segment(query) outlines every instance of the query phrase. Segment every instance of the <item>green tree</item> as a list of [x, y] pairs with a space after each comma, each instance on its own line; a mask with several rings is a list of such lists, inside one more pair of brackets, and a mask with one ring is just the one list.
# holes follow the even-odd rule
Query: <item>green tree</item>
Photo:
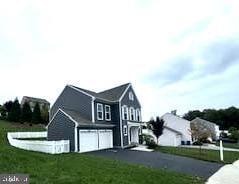
[[18, 122], [20, 121], [21, 115], [21, 109], [18, 99], [16, 98], [12, 105], [12, 106], [7, 118], [9, 121]]
[[238, 132], [237, 128], [234, 127], [230, 127], [228, 130], [228, 131], [231, 135], [228, 137], [237, 141], [239, 140], [239, 130]]
[[226, 109], [221, 109], [217, 110], [213, 109], [204, 109], [202, 112], [198, 110], [190, 111], [184, 115], [184, 118], [190, 121], [196, 117], [200, 117], [201, 118], [212, 122], [215, 123], [220, 126], [220, 129], [224, 130], [229, 128], [230, 127], [237, 127], [235, 128], [239, 129], [239, 109], [233, 106]]
[[24, 122], [31, 122], [32, 118], [32, 113], [29, 103], [25, 102], [23, 105], [22, 109], [21, 120]]
[[194, 110], [192, 111], [187, 112], [189, 113], [184, 114], [183, 118], [189, 121], [191, 121], [196, 118], [198, 117], [201, 118], [204, 116], [204, 113], [198, 110]]
[[43, 106], [41, 110], [41, 113], [42, 121], [45, 125], [46, 124], [49, 122], [49, 108], [48, 110], [47, 106]]
[[156, 117], [156, 121], [153, 119], [150, 120], [148, 124], [150, 125], [150, 128], [155, 136], [157, 140], [157, 145], [158, 143], [158, 138], [163, 134], [164, 124], [164, 120], [158, 117]]
[[10, 112], [13, 105], [13, 101], [8, 101], [4, 103], [3, 106], [6, 110], [8, 114]]
[[5, 107], [0, 105], [0, 118], [2, 119], [6, 119], [6, 117], [7, 113], [6, 115], [7, 112], [5, 108]]
[[32, 122], [35, 123], [42, 123], [41, 113], [39, 105], [39, 103], [37, 102], [34, 107], [34, 109], [32, 115]]

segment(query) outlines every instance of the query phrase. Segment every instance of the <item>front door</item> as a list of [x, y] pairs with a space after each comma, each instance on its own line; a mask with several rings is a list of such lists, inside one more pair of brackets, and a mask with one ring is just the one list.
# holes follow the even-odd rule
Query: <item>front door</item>
[[138, 130], [140, 128], [136, 127], [132, 127], [130, 128], [129, 143], [132, 144], [138, 144], [139, 143], [139, 139]]

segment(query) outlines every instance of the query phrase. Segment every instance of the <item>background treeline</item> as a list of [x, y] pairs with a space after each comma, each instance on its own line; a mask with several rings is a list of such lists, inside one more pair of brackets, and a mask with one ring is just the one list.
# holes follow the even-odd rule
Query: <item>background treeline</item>
[[239, 129], [239, 109], [233, 106], [226, 109], [214, 110], [216, 109], [206, 109], [202, 111], [196, 110], [190, 111], [182, 117], [190, 121], [197, 117], [210, 121], [219, 125], [221, 130], [227, 130], [231, 127], [235, 127], [235, 128]]
[[24, 106], [21, 106], [17, 98], [13, 101], [9, 101], [0, 106], [0, 118], [9, 121], [14, 122], [18, 122], [23, 123], [25, 122], [37, 124], [39, 123], [43, 124], [47, 124], [48, 123], [49, 115], [49, 109], [47, 108], [40, 109], [39, 103], [36, 103], [32, 112], [30, 105], [27, 102], [22, 105]]

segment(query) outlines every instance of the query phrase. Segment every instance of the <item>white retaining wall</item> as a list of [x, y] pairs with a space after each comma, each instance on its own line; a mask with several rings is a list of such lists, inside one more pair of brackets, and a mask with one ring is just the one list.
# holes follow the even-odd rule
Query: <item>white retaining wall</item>
[[24, 140], [19, 140], [19, 138], [43, 138], [47, 137], [47, 132], [11, 132], [7, 134], [7, 137], [10, 144], [11, 145], [18, 148], [27, 150], [36, 151], [53, 154], [66, 153], [68, 153], [70, 150], [69, 145], [69, 140], [52, 141]]

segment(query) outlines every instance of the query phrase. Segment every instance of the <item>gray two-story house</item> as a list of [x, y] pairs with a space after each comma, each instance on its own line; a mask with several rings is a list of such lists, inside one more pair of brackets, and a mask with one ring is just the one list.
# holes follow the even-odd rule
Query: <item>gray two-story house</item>
[[141, 105], [130, 83], [128, 83], [123, 85], [107, 90], [98, 93], [80, 88], [72, 85], [67, 85], [54, 103], [50, 110], [50, 121], [47, 127], [48, 131], [48, 140], [70, 140], [70, 151], [81, 152], [92, 151], [101, 149], [105, 149], [114, 147], [121, 148], [125, 148], [139, 143], [139, 136], [141, 121]]

